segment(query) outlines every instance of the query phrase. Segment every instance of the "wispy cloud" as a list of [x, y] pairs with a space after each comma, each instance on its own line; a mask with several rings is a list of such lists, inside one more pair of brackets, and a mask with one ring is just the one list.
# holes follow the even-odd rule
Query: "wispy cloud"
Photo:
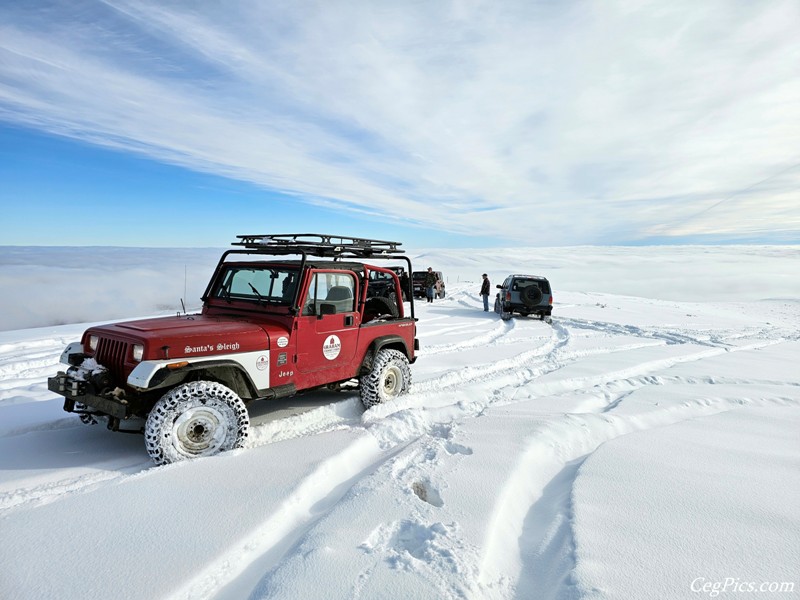
[[769, 237], [772, 232], [800, 231], [799, 170], [790, 168], [800, 160], [800, 6], [792, 0], [760, 3], [662, 2], [302, 2], [151, 3], [114, 1], [3, 5], [0, 14], [0, 119], [292, 193], [307, 201], [459, 233], [496, 235], [537, 244], [604, 243], [657, 236], [714, 235]]

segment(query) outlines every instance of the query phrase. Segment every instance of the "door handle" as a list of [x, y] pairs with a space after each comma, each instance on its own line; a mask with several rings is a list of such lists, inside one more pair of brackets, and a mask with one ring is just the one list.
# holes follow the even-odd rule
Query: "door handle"
[[354, 322], [354, 316], [352, 315], [345, 315], [344, 318], [344, 325], [347, 326], [353, 326]]

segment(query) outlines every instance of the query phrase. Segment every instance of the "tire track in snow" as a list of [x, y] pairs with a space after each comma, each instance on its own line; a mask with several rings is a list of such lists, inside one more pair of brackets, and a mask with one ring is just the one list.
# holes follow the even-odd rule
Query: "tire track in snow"
[[711, 335], [703, 335], [699, 336], [695, 333], [691, 334], [673, 329], [653, 327], [642, 327], [609, 322], [570, 318], [558, 318], [561, 322], [575, 329], [581, 329], [600, 332], [611, 335], [623, 335], [662, 340], [668, 344], [693, 344], [716, 347], [727, 344], [721, 341], [712, 339]]
[[661, 371], [680, 364], [694, 362], [727, 353], [759, 349], [781, 343], [784, 340], [771, 340], [730, 348], [713, 348], [690, 354], [648, 361], [615, 371], [605, 372], [597, 375], [558, 380], [553, 382], [531, 383], [536, 377], [529, 377], [527, 390], [538, 396], [557, 395], [564, 392], [572, 392], [609, 384], [616, 381], [627, 380], [646, 376], [656, 371]]
[[[561, 368], [568, 360], [575, 360], [606, 351], [583, 351], [557, 361], [557, 366], [535, 370], [536, 358], [548, 357], [557, 349], [567, 344], [568, 332], [564, 329], [563, 335], [555, 334], [552, 343], [472, 372], [457, 371], [451, 376], [430, 380], [420, 389], [416, 386], [405, 400], [412, 400], [411, 395], [421, 399], [430, 391], [443, 391], [480, 380], [501, 379], [513, 374], [515, 390], [545, 373]], [[296, 416], [288, 417], [253, 427], [247, 449], [294, 438], [317, 435], [344, 428], [362, 427], [362, 409], [358, 397], [349, 399], [314, 409]], [[62, 497], [91, 491], [102, 485], [114, 484], [131, 475], [155, 467], [148, 463], [137, 463], [139, 467], [132, 467], [129, 471], [79, 475], [75, 477], [46, 483], [28, 488], [23, 487], [0, 495], [0, 512], [55, 501]], [[758, 348], [778, 343], [774, 341], [755, 344], [732, 349], [721, 349], [648, 362], [629, 369], [592, 378], [564, 380], [550, 384], [538, 395], [549, 395], [623, 382], [629, 390], [636, 389], [657, 383], [648, 373], [681, 363], [729, 352]], [[379, 419], [413, 407], [398, 408], [399, 400], [394, 404], [373, 407], [363, 420], [368, 424], [374, 424]], [[461, 419], [479, 414], [489, 406], [510, 404], [520, 400], [497, 397], [475, 406], [462, 406]], [[73, 426], [70, 419], [61, 419], [55, 422], [29, 428], [23, 432], [46, 431]], [[676, 383], [710, 383], [705, 379], [673, 378]], [[430, 425], [425, 424], [414, 430], [414, 435], [423, 435]], [[724, 381], [717, 377], [716, 383], [745, 383], [740, 380]], [[616, 348], [612, 351], [625, 351], [639, 346]], [[785, 382], [760, 382], [782, 385]]]
[[[28, 487], [23, 486], [0, 494], [0, 514], [16, 509], [32, 507], [60, 500], [72, 495], [89, 492], [105, 485], [116, 485], [127, 478], [152, 469], [165, 468], [155, 466], [149, 461], [139, 461], [112, 471], [100, 466], [101, 459], [96, 462], [75, 466], [89, 471], [72, 477], [49, 481]], [[290, 439], [323, 434], [334, 430], [352, 427], [360, 427], [360, 419], [363, 409], [359, 399], [355, 397], [338, 403], [313, 409], [302, 414], [251, 427], [247, 448], [253, 448]], [[6, 436], [40, 432], [46, 433], [61, 429], [87, 427], [78, 421], [77, 416], [6, 432]], [[104, 469], [99, 474], [96, 469]]]
[[59, 367], [60, 356], [66, 344], [63, 338], [51, 338], [42, 340], [33, 340], [12, 344], [8, 343], [0, 345], [0, 406], [13, 398], [15, 402], [18, 397], [25, 399], [36, 400], [41, 399], [42, 394], [47, 394], [46, 387], [46, 377], [55, 374]]
[[4, 516], [16, 509], [33, 507], [55, 501], [77, 493], [84, 493], [96, 489], [100, 486], [115, 483], [147, 469], [149, 462], [139, 462], [122, 468], [122, 472], [118, 471], [91, 472], [26, 488], [22, 487], [0, 494], [0, 515]]
[[[574, 361], [591, 355], [629, 350], [638, 346], [583, 351], [563, 352], [570, 339], [569, 329], [558, 321], [553, 322], [553, 334], [546, 344], [510, 359], [504, 359], [492, 364], [454, 372], [415, 385], [408, 399], [415, 397], [419, 405], [424, 405], [424, 396], [430, 392], [445, 391], [482, 380], [497, 380], [498, 385], [508, 385], [502, 380], [512, 377], [516, 388]], [[297, 437], [316, 435], [343, 428], [363, 426], [359, 398], [354, 398], [315, 409], [304, 414], [253, 427], [251, 433], [250, 448]], [[131, 474], [148, 469], [150, 463], [141, 463], [129, 472], [111, 472], [83, 474], [70, 478], [48, 482], [27, 488], [23, 487], [0, 495], [0, 511], [36, 505], [57, 500], [62, 497], [95, 489], [99, 486], [112, 484]], [[588, 388], [617, 381], [631, 381], [655, 370], [721, 353], [763, 347], [779, 341], [773, 341], [734, 348], [717, 348], [714, 352], [650, 362], [633, 368], [591, 379], [574, 379], [549, 385], [542, 393], [556, 393]], [[71, 420], [63, 418], [5, 434], [10, 435], [60, 429], [73, 426]], [[18, 352], [21, 347], [32, 350], [28, 356], [42, 351], [42, 347], [54, 347], [52, 340], [23, 345], [5, 345], [6, 352]], [[512, 399], [496, 398], [478, 406], [465, 407], [462, 418], [477, 414], [492, 404], [501, 404], [516, 401]], [[365, 420], [368, 425], [374, 423], [375, 419], [405, 408], [386, 405], [371, 410]], [[498, 340], [510, 331], [504, 323], [486, 335]], [[15, 363], [10, 358], [11, 372], [21, 372], [25, 363], [25, 355]], [[641, 382], [646, 386], [653, 382]]]
[[51, 339], [0, 345], [0, 381], [12, 379], [19, 374], [32, 369], [51, 368], [56, 366], [67, 343], [62, 338]]
[[[518, 597], [530, 590], [532, 583], [536, 582], [537, 598], [545, 599], [562, 597], [567, 590], [569, 574], [575, 565], [574, 542], [570, 524], [572, 514], [570, 492], [581, 463], [602, 444], [630, 433], [665, 427], [685, 420], [709, 416], [747, 405], [787, 405], [783, 400], [763, 400], [759, 402], [745, 402], [729, 399], [699, 400], [642, 414], [634, 415], [592, 414], [570, 414], [550, 420], [531, 435], [512, 472], [498, 495], [486, 530], [479, 579], [487, 598], [506, 599], [513, 595], [510, 587], [516, 587]], [[540, 586], [541, 576], [549, 578], [548, 585]], [[525, 538], [518, 546], [508, 542]], [[507, 575], [513, 575], [515, 583], [508, 581]]]
[[418, 356], [423, 357], [445, 353], [450, 353], [472, 348], [482, 347], [495, 344], [500, 340], [505, 337], [514, 329], [515, 325], [513, 321], [501, 322], [492, 327], [488, 332], [482, 333], [468, 340], [447, 344], [432, 345], [426, 347], [419, 351]]
[[[319, 464], [313, 473], [306, 477], [275, 511], [245, 538], [237, 540], [234, 548], [224, 553], [170, 597], [174, 600], [203, 600], [216, 597], [240, 598], [250, 594], [258, 583], [296, 542], [340, 501], [354, 483], [397, 455], [407, 444], [399, 445], [389, 450], [382, 449], [372, 435], [365, 434], [342, 451]], [[237, 589], [226, 589], [228, 585]]]
[[29, 425], [25, 425], [3, 431], [0, 437], [13, 437], [26, 434], [40, 432], [51, 432], [66, 429], [76, 428], [84, 426], [75, 415], [53, 419], [53, 420]]
[[511, 372], [515, 372], [524, 367], [552, 354], [555, 350], [564, 346], [569, 342], [569, 331], [563, 328], [559, 329], [554, 329], [549, 340], [544, 344], [531, 350], [525, 351], [515, 357], [502, 359], [486, 365], [464, 368], [454, 371], [449, 371], [437, 377], [413, 384], [410, 395], [418, 395], [488, 379], [493, 375], [505, 374]]

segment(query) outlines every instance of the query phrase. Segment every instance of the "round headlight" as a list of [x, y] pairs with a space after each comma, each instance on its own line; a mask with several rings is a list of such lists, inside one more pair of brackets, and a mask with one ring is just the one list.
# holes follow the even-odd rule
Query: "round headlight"
[[135, 344], [132, 349], [132, 357], [135, 361], [140, 362], [143, 357], [143, 352], [144, 348], [143, 345]]
[[89, 347], [92, 352], [96, 351], [99, 339], [97, 335], [90, 335], [89, 340]]

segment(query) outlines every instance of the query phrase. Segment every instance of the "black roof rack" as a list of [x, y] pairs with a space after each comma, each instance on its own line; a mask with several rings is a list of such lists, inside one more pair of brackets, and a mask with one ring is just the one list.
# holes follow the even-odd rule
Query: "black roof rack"
[[311, 256], [340, 258], [344, 257], [365, 258], [395, 254], [405, 252], [398, 248], [402, 243], [390, 241], [351, 237], [320, 234], [305, 233], [295, 234], [237, 235], [238, 241], [232, 243], [233, 246], [239, 246], [255, 252], [261, 251], [271, 254], [285, 254], [304, 253]]

